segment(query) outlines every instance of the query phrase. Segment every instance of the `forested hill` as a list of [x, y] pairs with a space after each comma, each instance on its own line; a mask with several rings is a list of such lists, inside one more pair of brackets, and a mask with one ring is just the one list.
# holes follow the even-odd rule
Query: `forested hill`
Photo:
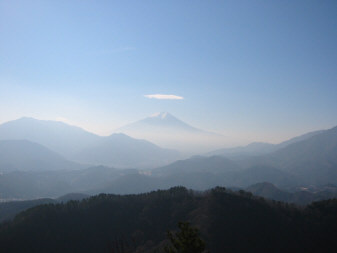
[[179, 221], [188, 221], [200, 229], [201, 238], [205, 240], [208, 249], [212, 252], [335, 252], [337, 245], [336, 239], [337, 233], [337, 200], [330, 200], [314, 203], [302, 209], [284, 203], [267, 201], [242, 191], [234, 193], [222, 188], [215, 188], [209, 191], [200, 193], [193, 192], [181, 187], [177, 187], [167, 190], [161, 190], [145, 194], [133, 195], [111, 195], [103, 194], [79, 201], [71, 201], [64, 204], [50, 204], [38, 206], [21, 213], [11, 222], [3, 223], [0, 227], [0, 252], [7, 252], [108, 252], [161, 252], [166, 241], [166, 230], [176, 230]]

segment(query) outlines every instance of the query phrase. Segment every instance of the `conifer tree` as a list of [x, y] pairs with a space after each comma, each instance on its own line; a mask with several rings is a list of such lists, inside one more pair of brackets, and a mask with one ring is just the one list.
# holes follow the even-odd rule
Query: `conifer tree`
[[205, 243], [199, 236], [199, 232], [197, 228], [190, 227], [190, 223], [186, 222], [179, 222], [178, 226], [180, 230], [180, 231], [176, 232], [175, 234], [169, 231], [167, 234], [172, 246], [166, 246], [164, 249], [166, 253], [200, 253], [204, 252], [205, 248]]

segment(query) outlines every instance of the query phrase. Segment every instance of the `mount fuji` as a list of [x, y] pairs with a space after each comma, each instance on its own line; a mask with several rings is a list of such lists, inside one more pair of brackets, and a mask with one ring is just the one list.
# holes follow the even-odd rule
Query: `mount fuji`
[[117, 130], [122, 131], [147, 131], [152, 130], [161, 131], [164, 129], [167, 131], [178, 131], [193, 132], [197, 132], [208, 133], [204, 131], [191, 126], [184, 122], [178, 119], [171, 114], [167, 112], [159, 112], [161, 113], [156, 113], [146, 118], [133, 123], [127, 125]]
[[117, 133], [123, 133], [133, 137], [145, 139], [164, 147], [178, 150], [189, 153], [198, 153], [210, 150], [214, 147], [224, 146], [229, 139], [219, 134], [205, 131], [192, 126], [186, 123], [167, 112], [160, 112], [143, 119], [120, 128], [115, 131]]

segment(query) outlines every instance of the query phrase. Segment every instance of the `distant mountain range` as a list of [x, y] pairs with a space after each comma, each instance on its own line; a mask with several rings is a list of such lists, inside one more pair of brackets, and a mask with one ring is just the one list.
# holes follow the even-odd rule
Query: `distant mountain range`
[[[222, 155], [212, 156], [194, 156], [184, 160], [176, 160], [180, 157], [177, 152], [161, 148], [147, 141], [132, 138], [124, 134], [113, 134], [107, 137], [102, 137], [88, 133], [81, 129], [57, 122], [49, 121], [42, 121], [24, 118], [19, 120], [0, 125], [0, 193], [0, 199], [51, 197], [59, 196], [71, 192], [78, 192], [92, 194], [103, 192], [116, 193], [136, 193], [159, 189], [166, 189], [173, 186], [182, 185], [195, 190], [204, 190], [217, 186], [236, 187], [245, 188], [251, 185], [263, 182], [268, 182], [281, 189], [291, 191], [300, 187], [319, 186], [337, 183], [337, 126], [331, 129], [319, 131], [300, 136], [276, 145], [261, 143], [254, 143], [245, 147], [222, 150]], [[160, 125], [165, 118], [174, 125], [178, 124], [187, 131], [198, 131], [185, 126], [167, 114], [161, 114], [156, 116], [151, 120]], [[76, 145], [72, 144], [78, 139], [82, 139]], [[107, 165], [105, 166], [93, 166], [87, 169], [91, 165]], [[12, 138], [9, 140], [1, 140], [8, 137]], [[63, 131], [67, 138], [62, 135]]]
[[130, 124], [116, 130], [114, 131], [117, 133], [124, 133], [135, 138], [145, 139], [164, 147], [175, 149], [185, 152], [196, 153], [205, 152], [224, 145], [228, 145], [232, 140], [228, 137], [222, 136], [222, 135], [198, 129], [178, 119], [168, 112], [162, 112]]
[[253, 193], [254, 195], [264, 197], [262, 198], [270, 199], [278, 201], [287, 202], [304, 205], [309, 204], [313, 202], [330, 198], [337, 198], [337, 185], [326, 185], [322, 186], [316, 191], [301, 190], [297, 190], [293, 192], [289, 192], [282, 190], [278, 188], [273, 184], [266, 182], [262, 183], [258, 183], [250, 186], [245, 189], [245, 190]]
[[[220, 185], [246, 187], [252, 184], [262, 182], [270, 182], [281, 188], [291, 188], [302, 185], [312, 185], [337, 184], [337, 126], [331, 129], [307, 134], [277, 145], [273, 145], [274, 152], [270, 149], [270, 145], [252, 145], [242, 148], [232, 149], [231, 151], [235, 152], [235, 159], [230, 161], [228, 157], [232, 158], [233, 153], [219, 157], [194, 157], [190, 159], [176, 162], [158, 169], [152, 171], [153, 176], [174, 178], [178, 183], [182, 174], [185, 179], [185, 184], [192, 188], [197, 185], [187, 178], [194, 178], [195, 182], [199, 182], [199, 187], [203, 186]], [[254, 150], [247, 155], [249, 148]], [[259, 147], [259, 152], [256, 151], [255, 147]]]
[[[54, 158], [50, 160], [48, 167], [57, 165], [50, 165], [55, 162], [56, 152], [66, 158], [59, 157], [59, 159], [66, 159], [75, 161], [81, 163], [111, 166], [123, 168], [129, 167], [140, 168], [151, 168], [167, 164], [181, 157], [178, 152], [172, 150], [164, 149], [147, 141], [135, 139], [122, 134], [115, 134], [105, 137], [96, 135], [88, 132], [78, 127], [72, 126], [61, 122], [38, 120], [30, 118], [23, 118], [12, 121], [0, 125], [0, 140], [12, 141], [13, 140], [25, 140], [39, 144], [54, 152]], [[45, 157], [46, 150], [41, 153], [43, 148], [39, 148], [35, 147], [31, 149], [28, 146], [28, 142], [19, 149], [24, 153], [24, 147], [30, 150], [29, 153], [33, 156], [45, 156], [43, 159], [48, 163], [47, 158], [51, 158], [51, 154]], [[0, 152], [0, 157], [5, 154], [4, 146], [1, 154]], [[15, 164], [12, 169], [19, 169]], [[44, 166], [42, 161], [38, 167]], [[11, 163], [5, 166], [10, 167]]]
[[310, 132], [293, 138], [278, 144], [274, 144], [259, 142], [254, 142], [249, 144], [245, 146], [236, 147], [232, 148], [224, 148], [209, 152], [207, 155], [210, 156], [218, 155], [225, 156], [229, 158], [235, 159], [239, 158], [239, 159], [266, 154], [271, 153], [278, 150], [283, 148], [291, 144], [305, 140], [310, 138], [325, 131], [323, 129], [318, 131]]
[[337, 182], [337, 126], [331, 129], [322, 131], [306, 139], [287, 145], [287, 146], [272, 153], [253, 160], [252, 162], [258, 164], [266, 164], [277, 167], [286, 172], [291, 173], [299, 177], [307, 184], [320, 184], [333, 183]]
[[169, 165], [152, 170], [152, 175], [176, 175], [178, 176], [182, 174], [191, 173], [204, 172], [216, 174], [228, 171], [237, 171], [241, 168], [238, 164], [224, 157], [219, 156], [205, 157], [199, 156], [195, 156], [185, 160], [180, 160], [173, 163]]
[[129, 174], [138, 174], [138, 170], [128, 170], [126, 169], [120, 170], [113, 168], [102, 166], [96, 166], [85, 169], [75, 170], [62, 170], [40, 171], [17, 171], [0, 173], [0, 200], [22, 199], [53, 198], [73, 192], [84, 193], [88, 193], [92, 192], [97, 193], [104, 192], [100, 190], [114, 183], [118, 179]]
[[40, 144], [56, 152], [69, 159], [74, 155], [84, 148], [92, 145], [102, 138], [101, 137], [86, 131], [78, 127], [69, 125], [62, 122], [45, 120], [39, 120], [25, 117], [17, 120], [7, 122], [0, 125], [0, 140], [26, 140]]
[[39, 144], [30, 141], [24, 140], [0, 140], [0, 172], [17, 171], [36, 171], [63, 170], [67, 170], [72, 169], [72, 170], [84, 168], [84, 166], [71, 161], [67, 160], [60, 155]]
[[85, 148], [73, 157], [75, 160], [91, 164], [98, 165], [102, 164], [107, 166], [111, 166], [119, 168], [152, 168], [160, 166], [164, 164], [168, 164], [180, 157], [179, 152], [172, 150], [162, 148], [150, 142], [144, 140], [132, 138], [124, 134], [113, 134], [109, 136], [102, 138], [93, 145]]
[[212, 157], [193, 157], [189, 159], [175, 162], [169, 165], [159, 168], [153, 170], [151, 175], [155, 178], [161, 179], [170, 185], [182, 185], [193, 189], [204, 190], [219, 185], [229, 187], [237, 187], [244, 188], [250, 185], [260, 182], [270, 182], [282, 188], [294, 187], [302, 182], [294, 176], [292, 174], [270, 166], [253, 166], [245, 168], [239, 163], [220, 156], [214, 156]]
[[144, 119], [138, 121], [134, 123], [129, 124], [117, 130], [122, 132], [125, 131], [131, 131], [129, 132], [136, 131], [146, 132], [149, 131], [164, 131], [161, 129], [164, 129], [168, 131], [172, 131], [174, 132], [178, 130], [181, 131], [189, 132], [208, 133], [205, 131], [203, 131], [191, 126], [184, 122], [178, 119], [171, 114], [167, 112], [159, 112], [161, 113], [156, 113]]

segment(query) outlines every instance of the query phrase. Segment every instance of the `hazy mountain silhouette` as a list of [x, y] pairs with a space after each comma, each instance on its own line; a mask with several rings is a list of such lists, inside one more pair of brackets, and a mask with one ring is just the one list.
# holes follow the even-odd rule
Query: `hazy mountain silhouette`
[[30, 118], [22, 118], [17, 120], [8, 122], [0, 125], [0, 139], [8, 139], [21, 140], [23, 139], [38, 143], [62, 155], [71, 160], [76, 160], [76, 162], [99, 164], [117, 167], [152, 167], [165, 165], [179, 158], [178, 152], [161, 148], [149, 142], [132, 138], [124, 135], [115, 134], [105, 137], [96, 135], [88, 132], [78, 127], [72, 126], [61, 122], [38, 120]]
[[228, 174], [223, 176], [226, 178], [225, 185], [240, 187], [244, 187], [261, 182], [269, 182], [274, 184], [279, 187], [284, 188], [292, 188], [299, 185], [303, 185], [301, 179], [290, 173], [271, 166], [260, 165], [258, 166], [253, 166], [234, 173]]
[[264, 182], [262, 183], [258, 183], [250, 186], [246, 188], [246, 191], [251, 192], [255, 195], [263, 197], [269, 199], [286, 202], [290, 200], [292, 194], [288, 192], [284, 191], [281, 190], [274, 185], [268, 182]]
[[254, 143], [251, 143], [246, 146], [242, 146], [231, 148], [225, 148], [219, 149], [208, 153], [206, 154], [210, 156], [219, 155], [235, 159], [241, 159], [246, 158], [251, 156], [255, 156], [263, 154], [266, 154], [274, 151], [277, 150], [277, 145], [268, 143], [256, 142], [252, 142]]
[[266, 157], [266, 160], [275, 166], [285, 171], [287, 171], [299, 176], [309, 184], [318, 184], [337, 183], [337, 127], [333, 128], [328, 130], [322, 131], [318, 134], [311, 137], [305, 140], [294, 143], [287, 146], [286, 147], [275, 152]]
[[191, 126], [184, 122], [178, 119], [171, 114], [167, 112], [162, 112], [160, 113], [156, 113], [151, 116], [133, 123], [127, 125], [121, 128], [120, 128], [116, 130], [121, 132], [144, 131], [162, 131], [162, 129], [164, 129], [168, 131], [175, 131], [180, 130], [178, 131], [193, 132], [198, 132], [207, 133], [204, 131]]
[[207, 157], [198, 156], [194, 156], [186, 160], [180, 160], [173, 163], [169, 165], [156, 169], [152, 171], [154, 175], [178, 175], [184, 173], [190, 173], [205, 172], [217, 174], [218, 173], [232, 171], [236, 171], [240, 169], [239, 165], [232, 161], [224, 157], [219, 156]]
[[222, 156], [202, 157], [204, 156], [195, 156], [188, 159], [177, 161], [169, 165], [152, 170], [152, 176], [161, 178], [165, 177], [170, 183], [172, 185], [183, 185], [193, 189], [204, 190], [219, 185], [229, 187], [246, 187], [253, 184], [261, 182], [270, 182], [280, 187], [285, 188], [293, 187], [301, 183], [301, 180], [291, 173], [284, 171], [270, 165], [263, 165], [265, 164], [255, 165], [253, 162], [251, 166], [242, 165], [241, 162], [234, 161]]
[[[337, 127], [329, 130], [321, 131], [298, 138], [291, 144], [286, 145], [285, 147], [271, 153], [264, 155], [237, 161], [232, 161], [224, 157], [217, 156], [211, 157], [193, 157], [189, 159], [178, 161], [166, 166], [152, 170], [152, 174], [153, 180], [160, 180], [152, 184], [156, 186], [161, 179], [163, 186], [182, 185], [196, 189], [203, 190], [218, 185], [227, 186], [246, 187], [253, 184], [261, 182], [269, 182], [279, 187], [289, 189], [297, 186], [313, 184], [319, 185], [337, 182]], [[143, 180], [150, 180], [148, 177]], [[303, 196], [299, 198], [304, 200]], [[307, 193], [301, 193], [303, 195]]]
[[151, 168], [167, 164], [179, 158], [179, 154], [177, 151], [160, 148], [156, 145], [144, 140], [136, 139], [130, 137], [124, 134], [112, 134], [111, 136], [103, 138], [91, 146], [84, 149], [75, 156], [76, 160], [92, 164], [100, 164], [122, 168], [130, 168], [134, 167]]
[[259, 142], [254, 142], [249, 144], [245, 146], [241, 146], [232, 148], [224, 148], [220, 149], [207, 153], [208, 156], [220, 155], [235, 159], [241, 159], [246, 158], [252, 156], [256, 156], [271, 153], [283, 148], [291, 144], [305, 140], [310, 138], [325, 131], [323, 129], [318, 131], [310, 132], [290, 139], [286, 141], [282, 142], [278, 144], [274, 144]]
[[74, 200], [75, 201], [80, 201], [86, 198], [90, 197], [90, 195], [81, 193], [68, 193], [68, 194], [60, 196], [61, 197], [56, 198], [56, 200], [57, 202], [66, 203], [66, 202]]
[[39, 144], [35, 143], [25, 140], [0, 140], [0, 172], [20, 170], [23, 171], [40, 171], [55, 170], [78, 169], [83, 168], [83, 166], [67, 160], [60, 155]]
[[178, 119], [168, 112], [161, 112], [141, 120], [118, 129], [114, 132], [124, 133], [133, 137], [145, 139], [164, 147], [172, 148], [186, 152], [205, 152], [213, 148], [218, 147], [230, 141], [230, 138], [214, 133], [201, 130], [186, 123]]
[[95, 142], [101, 138], [94, 134], [88, 132], [80, 128], [66, 124], [62, 122], [54, 121], [39, 120], [31, 118], [20, 118], [20, 119], [4, 123], [0, 125], [0, 139], [12, 139], [21, 140], [23, 139], [38, 143], [70, 159], [72, 155], [78, 152], [85, 147], [92, 145]]
[[[285, 146], [273, 152], [252, 157], [234, 160], [221, 156], [204, 157], [194, 156], [189, 159], [177, 161], [163, 167], [161, 163], [167, 163], [174, 160], [177, 156], [176, 152], [164, 149], [146, 141], [134, 139], [123, 134], [116, 134], [106, 137], [99, 137], [89, 145], [84, 147], [73, 156], [78, 161], [89, 163], [115, 165], [119, 167], [135, 167], [150, 168], [155, 165], [159, 168], [148, 171], [127, 170], [123, 171], [101, 166], [79, 171], [65, 169], [74, 168], [79, 165], [68, 161], [60, 155], [38, 144], [27, 141], [17, 140], [0, 141], [0, 168], [4, 173], [0, 174], [0, 198], [22, 198], [53, 197], [72, 192], [81, 192], [96, 193], [105, 191], [119, 193], [136, 193], [179, 185], [183, 185], [196, 190], [204, 190], [218, 185], [229, 187], [243, 187], [262, 182], [269, 182], [282, 189], [291, 189], [295, 187], [314, 185], [335, 184], [337, 180], [337, 127], [331, 129], [307, 134], [277, 145], [275, 146]], [[247, 147], [253, 150], [259, 149], [262, 153], [269, 149], [269, 145], [255, 143]], [[311, 197], [306, 193], [302, 193], [297, 198], [301, 200]], [[26, 170], [26, 172], [10, 172], [14, 170]], [[61, 170], [63, 171], [44, 171], [47, 170]], [[30, 172], [34, 170], [42, 170], [35, 172]], [[35, 124], [41, 124], [37, 120]], [[34, 133], [37, 137], [39, 133]]]
[[296, 178], [301, 181], [302, 184], [315, 184], [319, 185], [337, 182], [337, 127], [332, 128], [332, 129], [321, 131], [314, 135], [304, 140], [290, 144], [276, 151], [269, 154], [258, 156], [240, 161], [241, 166], [248, 168], [254, 166], [270, 166], [291, 174]]
[[245, 190], [253, 193], [254, 195], [263, 197], [269, 199], [303, 205], [309, 204], [315, 201], [320, 201], [320, 200], [336, 198], [337, 196], [337, 186], [324, 186], [320, 187], [317, 191], [311, 192], [307, 190], [297, 190], [294, 192], [289, 192], [278, 188], [274, 185], [268, 182], [262, 182], [264, 183], [259, 183], [249, 186]]
[[95, 189], [101, 189], [115, 181], [117, 179], [125, 175], [138, 173], [138, 170], [118, 170], [118, 169], [101, 166], [78, 170], [65, 170], [61, 171], [57, 170], [53, 171], [19, 171], [3, 173], [0, 174], [0, 199], [10, 200], [11, 199], [20, 199], [49, 198], [53, 198], [73, 192], [82, 193], [90, 192]]

